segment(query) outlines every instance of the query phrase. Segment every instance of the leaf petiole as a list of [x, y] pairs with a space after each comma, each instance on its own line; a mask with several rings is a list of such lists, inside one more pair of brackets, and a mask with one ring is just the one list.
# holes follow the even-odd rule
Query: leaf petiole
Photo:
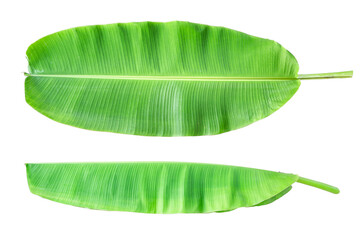
[[300, 74], [298, 75], [298, 79], [303, 80], [308, 80], [323, 79], [340, 78], [352, 78], [353, 74], [353, 71], [345, 71], [343, 72], [323, 73], [313, 74]]
[[324, 190], [335, 194], [337, 194], [341, 191], [338, 188], [324, 183], [309, 179], [305, 178], [299, 176], [297, 182], [310, 186]]

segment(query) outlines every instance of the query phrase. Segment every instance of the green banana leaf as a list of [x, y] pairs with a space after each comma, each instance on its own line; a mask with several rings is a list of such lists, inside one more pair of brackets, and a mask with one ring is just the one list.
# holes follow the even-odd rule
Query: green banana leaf
[[279, 44], [273, 41], [252, 36], [231, 29], [184, 22], [171, 22], [165, 23], [141, 22], [79, 27], [55, 33], [45, 37], [32, 44], [26, 52], [29, 64], [29, 71], [25, 83], [26, 101], [36, 110], [55, 121], [86, 129], [149, 136], [189, 136], [218, 134], [243, 127], [268, 116], [285, 104], [295, 93], [300, 85], [300, 79], [307, 79], [337, 77], [351, 77], [353, 72], [307, 75], [298, 75], [299, 66], [294, 56]]
[[31, 192], [42, 197], [58, 202], [80, 207], [103, 210], [124, 211], [147, 213], [195, 213], [226, 212], [242, 207], [260, 206], [271, 203], [289, 192], [293, 183], [298, 182], [313, 186], [334, 193], [339, 193], [339, 189], [335, 187], [291, 174], [232, 166], [209, 164], [168, 162], [124, 162], [122, 163], [59, 163], [37, 164], [26, 164], [28, 184]]

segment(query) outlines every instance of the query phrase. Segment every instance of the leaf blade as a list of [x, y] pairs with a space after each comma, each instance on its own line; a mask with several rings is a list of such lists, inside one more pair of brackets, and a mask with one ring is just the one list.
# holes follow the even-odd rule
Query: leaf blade
[[[183, 22], [155, 23], [146, 22], [83, 27], [62, 31], [48, 36], [31, 45], [27, 52], [30, 73], [25, 84], [26, 101], [34, 108], [45, 115], [59, 122], [87, 129], [150, 136], [185, 136], [218, 134], [243, 127], [269, 115], [288, 101], [298, 89], [300, 82], [297, 78], [298, 65], [295, 58], [285, 49], [276, 42], [255, 37], [229, 29]], [[93, 108], [73, 103], [82, 97], [88, 99], [85, 105], [94, 104]], [[79, 91], [80, 82], [83, 90], [80, 95], [69, 98], [63, 97]], [[159, 79], [167, 75], [170, 79], [159, 84]], [[182, 82], [186, 78], [197, 78], [194, 82]], [[76, 76], [82, 76], [86, 81], [79, 81]], [[61, 111], [62, 106], [74, 106]], [[149, 81], [143, 78], [147, 76], [154, 78]], [[122, 78], [115, 82], [113, 76]], [[199, 79], [205, 76], [213, 79]], [[236, 78], [234, 82], [227, 81], [232, 78]], [[114, 110], [104, 112], [104, 108]], [[134, 82], [129, 84], [130, 77]], [[104, 79], [96, 79], [101, 75]], [[61, 76], [60, 80], [55, 78]], [[127, 92], [130, 88], [131, 94]], [[132, 109], [133, 113], [127, 110]]]
[[[27, 77], [25, 87], [27, 92], [26, 99], [31, 106], [43, 114], [57, 121], [82, 128], [100, 131], [120, 132], [120, 133], [151, 136], [189, 136], [217, 134], [240, 128], [269, 115], [281, 107], [284, 103], [284, 98], [290, 98], [289, 94], [295, 93], [298, 88], [288, 81], [282, 81], [272, 82], [271, 87], [267, 84], [262, 82], [251, 83], [247, 82], [216, 83], [210, 82], [183, 82], [173, 81], [143, 82], [131, 80], [122, 80], [120, 84], [117, 79], [80, 79]], [[248, 94], [248, 92], [256, 92], [256, 94]]]
[[207, 164], [159, 162], [136, 162], [132, 163], [98, 163], [46, 164], [26, 164], [28, 181], [31, 192], [48, 199], [67, 204], [94, 209], [138, 212], [149, 213], [200, 213], [226, 211], [242, 207], [250, 207], [261, 203], [281, 193], [298, 179], [296, 175], [246, 168], [230, 166]]

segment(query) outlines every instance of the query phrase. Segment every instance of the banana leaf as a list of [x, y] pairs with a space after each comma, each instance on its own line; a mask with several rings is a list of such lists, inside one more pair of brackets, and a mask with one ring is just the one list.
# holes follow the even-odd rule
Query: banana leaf
[[265, 205], [271, 203], [289, 192], [293, 183], [298, 182], [312, 186], [334, 193], [339, 193], [339, 189], [329, 185], [295, 175], [249, 168], [222, 165], [191, 163], [165, 162], [117, 162], [112, 163], [60, 163], [26, 164], [28, 184], [31, 192], [44, 198], [70, 205], [92, 209], [149, 213], [195, 213], [226, 212], [242, 207], [249, 207]]
[[274, 41], [251, 36], [231, 29], [184, 22], [169, 22], [165, 23], [141, 22], [79, 27], [58, 32], [45, 37], [32, 44], [26, 53], [29, 64], [29, 73], [26, 73], [25, 92], [27, 103], [39, 112], [56, 121], [73, 126], [91, 130], [150, 136], [189, 136], [218, 134], [243, 127], [268, 116], [285, 104], [295, 93], [299, 87], [301, 79], [314, 79], [352, 76], [352, 72], [321, 74], [298, 75], [299, 66], [294, 56], [279, 44]]

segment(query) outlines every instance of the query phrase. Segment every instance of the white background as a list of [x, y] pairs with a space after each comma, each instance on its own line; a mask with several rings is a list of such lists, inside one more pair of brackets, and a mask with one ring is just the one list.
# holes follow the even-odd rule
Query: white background
[[[178, 1], [135, 0], [121, 1], [42, 1], [2, 1], [0, 8], [1, 27], [0, 48], [0, 122], [0, 239], [228, 239], [360, 239], [359, 221], [360, 207], [359, 181], [360, 91], [360, 67], [359, 1], [317, 1], [313, 0], [289, 1], [264, 0], [232, 1], [221, 0], [213, 1], [182, 0]], [[354, 70], [354, 79], [344, 79], [304, 81], [296, 94], [287, 104], [274, 114], [245, 128], [215, 136], [176, 138], [145, 137], [88, 131], [57, 123], [36, 112], [24, 100], [24, 77], [21, 73], [28, 70], [25, 53], [28, 46], [39, 38], [60, 30], [85, 25], [138, 21], [167, 21], [181, 20], [228, 27], [256, 36], [276, 40], [295, 55], [300, 65], [300, 73], [311, 73]], [[119, 161], [158, 161], [156, 160], [219, 163], [293, 173], [338, 186], [342, 193], [336, 195], [300, 184], [294, 184], [292, 192], [270, 205], [253, 208], [242, 208], [229, 213], [159, 215], [119, 212], [96, 211], [69, 206], [43, 199], [30, 193], [26, 181], [24, 162]]]

